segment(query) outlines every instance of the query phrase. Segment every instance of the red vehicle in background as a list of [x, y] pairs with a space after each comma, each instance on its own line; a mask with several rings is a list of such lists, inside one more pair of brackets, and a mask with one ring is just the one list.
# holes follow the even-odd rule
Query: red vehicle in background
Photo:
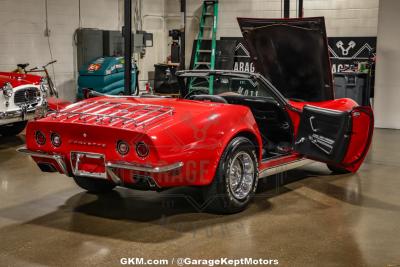
[[47, 110], [47, 94], [43, 84], [42, 78], [40, 76], [24, 74], [20, 74], [9, 72], [0, 72], [0, 135], [5, 136], [11, 136], [20, 133], [25, 127], [29, 119], [32, 119], [37, 111]]
[[[38, 115], [47, 113], [48, 110], [57, 110], [71, 103], [70, 102], [58, 99], [58, 93], [47, 70], [47, 66], [56, 62], [55, 60], [48, 63], [41, 68], [35, 67], [29, 70], [25, 70], [29, 63], [22, 64], [18, 64], [16, 70], [12, 72], [0, 72], [0, 136], [11, 136], [16, 135], [23, 131], [28, 121]], [[35, 75], [41, 72], [44, 76]]]
[[[79, 186], [91, 192], [100, 193], [111, 191], [116, 185], [131, 188], [160, 190], [178, 186], [197, 186], [202, 189], [209, 208], [224, 213], [238, 212], [246, 207], [255, 193], [258, 179], [317, 161], [326, 163], [331, 170], [337, 172], [356, 172], [364, 160], [370, 144], [373, 130], [373, 114], [370, 107], [362, 107], [350, 99], [334, 99], [324, 22], [323, 18], [282, 20], [258, 19], [238, 19], [258, 73], [200, 70], [179, 72], [178, 76], [181, 87], [181, 99], [150, 96], [134, 97], [96, 97], [76, 103], [28, 124], [26, 146], [18, 150], [31, 156], [43, 172], [59, 172], [73, 178]], [[212, 95], [205, 81], [215, 80]]]

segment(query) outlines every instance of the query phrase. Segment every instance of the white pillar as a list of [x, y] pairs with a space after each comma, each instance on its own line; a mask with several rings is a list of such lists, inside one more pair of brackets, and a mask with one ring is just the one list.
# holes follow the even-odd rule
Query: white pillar
[[378, 25], [377, 58], [375, 92], [375, 99], [374, 108], [376, 127], [383, 128], [389, 128], [400, 129], [400, 0], [380, 0]]

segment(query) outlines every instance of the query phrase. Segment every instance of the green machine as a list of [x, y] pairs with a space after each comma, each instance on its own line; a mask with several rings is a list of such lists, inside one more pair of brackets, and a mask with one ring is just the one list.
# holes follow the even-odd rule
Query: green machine
[[[81, 99], [85, 98], [84, 92], [86, 88], [103, 94], [116, 95], [122, 95], [124, 92], [124, 57], [100, 57], [84, 65], [79, 71], [77, 99]], [[132, 63], [132, 87], [137, 94], [138, 90], [138, 83], [137, 79], [138, 73], [137, 68], [135, 63]]]

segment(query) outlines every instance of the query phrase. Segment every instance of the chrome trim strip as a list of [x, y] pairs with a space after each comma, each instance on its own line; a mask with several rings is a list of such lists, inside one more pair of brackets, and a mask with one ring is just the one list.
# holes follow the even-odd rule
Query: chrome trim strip
[[157, 167], [138, 165], [137, 165], [126, 163], [117, 163], [107, 162], [106, 165], [107, 168], [114, 168], [131, 170], [144, 172], [153, 173], [161, 173], [175, 170], [180, 168], [183, 167], [184, 163], [182, 162], [178, 162], [170, 165], [166, 165]]
[[269, 168], [260, 171], [259, 175], [259, 179], [267, 177], [275, 174], [280, 173], [306, 165], [314, 162], [315, 161], [308, 159], [304, 158], [295, 161], [283, 164]]
[[53, 155], [45, 153], [32, 151], [27, 149], [25, 146], [24, 146], [17, 149], [17, 152], [23, 153], [30, 156], [41, 158], [51, 159], [55, 160], [62, 171], [64, 175], [69, 175], [68, 172], [64, 159], [64, 157], [60, 155]]

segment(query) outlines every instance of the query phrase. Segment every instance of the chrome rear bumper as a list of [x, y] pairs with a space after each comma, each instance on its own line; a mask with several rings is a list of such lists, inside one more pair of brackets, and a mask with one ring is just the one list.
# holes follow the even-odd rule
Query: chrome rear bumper
[[26, 149], [25, 145], [24, 147], [17, 148], [17, 152], [23, 153], [33, 157], [48, 159], [52, 159], [56, 161], [60, 169], [62, 170], [63, 174], [69, 175], [68, 174], [68, 172], [65, 161], [63, 156], [54, 154], [53, 155], [51, 154], [39, 152], [37, 152]]
[[[106, 160], [105, 165], [106, 171], [115, 184], [122, 185], [123, 183], [122, 179], [116, 174], [115, 170], [128, 170], [140, 172], [144, 173], [157, 174], [169, 172], [173, 171], [178, 170], [183, 167], [184, 163], [182, 162], [177, 162], [172, 164], [159, 166], [142, 165], [138, 164], [134, 164], [127, 162], [107, 162]], [[24, 146], [17, 149], [18, 152], [37, 158], [52, 159], [58, 164], [59, 169], [61, 169], [64, 174], [70, 176], [67, 167], [65, 159], [62, 155], [54, 154], [50, 154], [42, 152], [33, 151], [29, 150]], [[161, 188], [152, 177], [148, 177], [150, 187], [156, 187]], [[102, 176], [88, 175], [93, 178], [107, 179], [107, 177]], [[73, 165], [72, 169], [75, 175], [77, 173]]]
[[180, 168], [184, 166], [183, 162], [178, 162], [173, 164], [161, 166], [153, 167], [149, 166], [132, 164], [123, 162], [119, 163], [106, 162], [106, 167], [108, 168], [123, 169], [143, 172], [150, 173], [162, 173], [166, 172], [173, 171]]

